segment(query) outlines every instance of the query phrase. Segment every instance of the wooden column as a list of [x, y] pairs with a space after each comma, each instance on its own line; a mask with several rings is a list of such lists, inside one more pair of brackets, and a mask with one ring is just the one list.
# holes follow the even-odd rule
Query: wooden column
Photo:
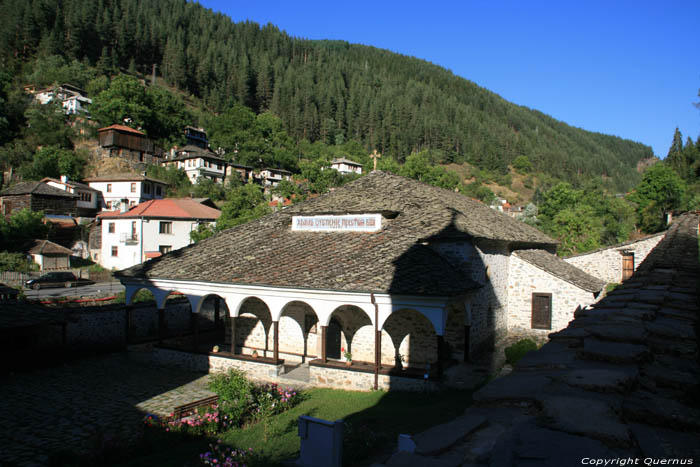
[[437, 335], [437, 368], [438, 376], [442, 376], [443, 368], [443, 357], [444, 337], [441, 335]]
[[321, 361], [324, 363], [328, 362], [327, 361], [326, 349], [327, 337], [327, 326], [321, 326]]
[[158, 344], [162, 344], [164, 336], [165, 320], [165, 310], [163, 309], [158, 309], [158, 325], [157, 330], [158, 328], [157, 334]]
[[231, 316], [230, 320], [231, 324], [231, 336], [230, 353], [233, 355], [237, 354], [236, 353], [236, 319], [238, 319], [234, 316]]
[[126, 305], [125, 308], [125, 342], [127, 345], [130, 341], [130, 330], [132, 326], [131, 319], [132, 318], [131, 314], [133, 306], [131, 305]]
[[193, 350], [197, 351], [199, 342], [199, 324], [198, 317], [197, 313], [191, 312], [190, 317], [190, 326], [192, 334], [192, 339]]
[[273, 321], [273, 358], [276, 364], [279, 359], [279, 322], [277, 321]]

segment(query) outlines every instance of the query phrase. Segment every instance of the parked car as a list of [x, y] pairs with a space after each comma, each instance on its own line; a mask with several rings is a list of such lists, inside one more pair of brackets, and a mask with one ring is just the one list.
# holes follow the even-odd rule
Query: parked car
[[87, 279], [77, 278], [72, 272], [52, 272], [43, 275], [36, 279], [31, 279], [25, 282], [25, 287], [37, 290], [41, 288], [58, 287], [64, 287], [68, 288], [76, 286], [94, 284], [95, 282]]

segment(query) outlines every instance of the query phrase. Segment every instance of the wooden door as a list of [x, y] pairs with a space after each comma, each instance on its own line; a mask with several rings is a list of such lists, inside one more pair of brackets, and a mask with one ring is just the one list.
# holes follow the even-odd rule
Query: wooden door
[[634, 252], [623, 253], [622, 260], [622, 281], [629, 279], [633, 275], [634, 271]]
[[332, 318], [327, 329], [326, 342], [326, 354], [327, 358], [340, 359], [341, 355], [341, 327], [338, 321], [334, 318]]
[[534, 329], [551, 329], [552, 301], [552, 295], [549, 293], [532, 293], [532, 316], [531, 327]]

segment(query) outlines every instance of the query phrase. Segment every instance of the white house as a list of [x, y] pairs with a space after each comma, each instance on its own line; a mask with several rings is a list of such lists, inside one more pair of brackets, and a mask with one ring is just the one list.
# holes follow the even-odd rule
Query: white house
[[35, 97], [41, 104], [46, 104], [56, 99], [60, 101], [66, 114], [71, 115], [84, 113], [88, 113], [88, 108], [92, 101], [87, 96], [85, 91], [77, 87], [67, 84], [42, 90], [36, 92]]
[[343, 174], [353, 173], [362, 174], [362, 164], [353, 161], [345, 158], [339, 158], [331, 160], [331, 168], [334, 169]]
[[156, 257], [191, 244], [190, 232], [197, 229], [200, 224], [213, 224], [220, 215], [220, 211], [200, 203], [192, 199], [179, 199], [169, 198], [144, 202], [125, 212], [102, 213], [98, 216], [101, 226], [101, 246], [99, 257], [94, 259], [106, 269], [122, 269], [141, 263], [147, 259]]
[[166, 182], [151, 178], [144, 175], [130, 174], [120, 174], [116, 175], [110, 175], [87, 178], [85, 180], [90, 187], [100, 192], [101, 196], [100, 208], [108, 210], [119, 210], [122, 200], [126, 200], [127, 206], [132, 207], [149, 200], [159, 199], [163, 199], [168, 185]]
[[261, 182], [264, 187], [275, 187], [283, 180], [291, 180], [291, 172], [283, 169], [264, 168], [260, 172], [258, 176]]
[[60, 180], [47, 177], [41, 180], [41, 182], [53, 187], [78, 195], [76, 202], [78, 216], [93, 217], [100, 209], [100, 192], [89, 186], [79, 182], [69, 181], [67, 176], [61, 176]]
[[211, 150], [188, 144], [182, 148], [175, 151], [173, 157], [162, 162], [162, 166], [178, 168], [185, 171], [190, 181], [194, 184], [203, 179], [210, 179], [218, 183], [223, 183], [226, 173], [227, 161], [223, 159]]

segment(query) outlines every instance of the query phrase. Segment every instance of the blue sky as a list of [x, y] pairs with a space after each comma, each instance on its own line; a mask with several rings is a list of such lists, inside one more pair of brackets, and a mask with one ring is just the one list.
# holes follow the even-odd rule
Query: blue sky
[[370, 1], [332, 2], [326, 1], [200, 0], [200, 4], [229, 16], [235, 21], [251, 20], [263, 24], [272, 23], [292, 36], [313, 39], [334, 39], [369, 45], [420, 58], [447, 68], [514, 103], [536, 109], [574, 126], [634, 140], [651, 146], [658, 157], [666, 157], [675, 127], [695, 141], [700, 133], [700, 110], [692, 105], [700, 100], [700, 1], [619, 1], [569, 0], [547, 1]]

